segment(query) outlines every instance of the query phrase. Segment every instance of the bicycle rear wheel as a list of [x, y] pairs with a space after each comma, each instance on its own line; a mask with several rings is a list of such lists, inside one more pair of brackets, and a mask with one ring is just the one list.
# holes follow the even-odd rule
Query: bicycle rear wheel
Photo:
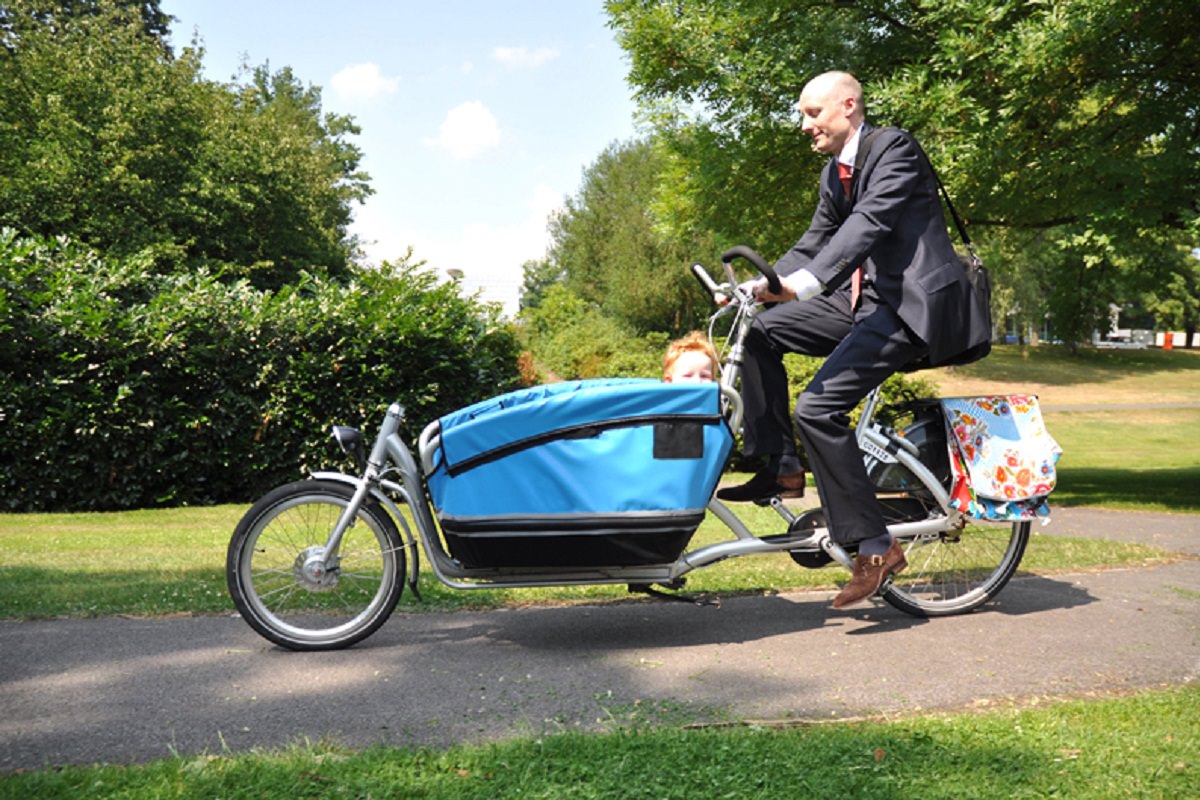
[[364, 503], [343, 536], [335, 564], [327, 569], [324, 544], [353, 495], [353, 488], [332, 481], [307, 480], [278, 487], [253, 505], [236, 527], [227, 554], [227, 582], [233, 601], [246, 622], [266, 639], [293, 650], [326, 650], [346, 647], [370, 635], [384, 623], [396, 605], [402, 589], [406, 562], [402, 540], [391, 517], [375, 503]]
[[909, 567], [894, 577], [882, 594], [883, 598], [895, 607], [914, 616], [933, 617], [960, 614], [974, 610], [995, 596], [1017, 571], [1030, 535], [1030, 522], [1013, 522], [1011, 526], [976, 525], [963, 530], [920, 536], [902, 541]]

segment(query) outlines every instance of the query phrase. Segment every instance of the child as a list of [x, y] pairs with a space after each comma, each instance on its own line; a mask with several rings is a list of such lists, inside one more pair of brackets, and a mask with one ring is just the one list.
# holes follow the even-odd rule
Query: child
[[718, 361], [715, 351], [702, 331], [694, 331], [672, 342], [671, 342], [663, 358], [663, 381], [668, 383], [675, 382], [697, 382], [714, 380], [718, 367]]

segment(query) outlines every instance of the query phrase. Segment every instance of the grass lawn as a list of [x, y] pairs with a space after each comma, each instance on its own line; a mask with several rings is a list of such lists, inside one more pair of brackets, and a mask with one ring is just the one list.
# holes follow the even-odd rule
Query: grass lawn
[[[123, 614], [221, 613], [234, 611], [225, 583], [224, 560], [229, 537], [245, 506], [223, 506], [207, 508], [162, 509], [119, 513], [0, 515], [0, 541], [5, 549], [0, 561], [0, 617], [29, 618]], [[840, 566], [813, 570], [798, 567], [785, 553], [728, 560], [689, 575], [688, 590], [717, 593], [757, 592], [796, 589], [833, 588], [845, 578]], [[613, 600], [630, 597], [624, 585], [466, 591], [449, 589], [436, 580], [422, 558], [421, 602], [405, 591], [399, 608], [411, 611], [493, 607], [534, 603]], [[1172, 553], [1134, 543], [1041, 536], [1035, 531], [1022, 564], [1023, 571], [1050, 574], [1075, 569], [1140, 565], [1171, 560]], [[747, 504], [738, 510], [752, 530], [762, 533], [783, 532], [776, 512]], [[696, 546], [727, 538], [727, 530], [710, 515], [692, 542]]]
[[139, 766], [70, 768], [0, 776], [0, 797], [51, 800], [85, 797], [160, 800], [165, 798], [270, 797], [338, 798], [405, 797], [452, 798], [630, 798], [697, 800], [701, 798], [1045, 798], [1188, 798], [1200, 794], [1200, 687], [1187, 686], [1123, 697], [1057, 702], [971, 713], [802, 727], [750, 725], [697, 729], [617, 721], [611, 734], [589, 735], [572, 733], [445, 750], [374, 748], [359, 752], [328, 745], [298, 745], [280, 752], [176, 758]]
[[1058, 504], [1193, 513], [1200, 513], [1200, 447], [1196, 443], [1196, 432], [1200, 430], [1200, 407], [1194, 408], [1131, 409], [1102, 411], [1051, 411], [1046, 414], [1047, 428], [1065, 451], [1058, 465], [1060, 481], [1052, 501]]
[[1084, 350], [1073, 356], [1061, 347], [1024, 348], [999, 345], [986, 359], [971, 365], [922, 373], [936, 382], [943, 396], [1022, 392], [1039, 395], [1048, 429], [1064, 449], [1053, 504], [1192, 513], [1200, 513], [1200, 450], [1194, 437], [1200, 423], [1200, 350]]
[[1073, 356], [1064, 347], [1052, 346], [1024, 348], [1013, 345], [996, 346], [989, 356], [974, 364], [919, 373], [935, 380], [944, 396], [1025, 393], [1037, 394], [1046, 406], [1120, 404], [1200, 403], [1200, 350], [1083, 350]]

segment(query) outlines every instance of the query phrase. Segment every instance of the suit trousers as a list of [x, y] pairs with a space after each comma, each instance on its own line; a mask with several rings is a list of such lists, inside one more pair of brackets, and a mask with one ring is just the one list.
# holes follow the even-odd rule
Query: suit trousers
[[747, 456], [784, 455], [796, 453], [792, 422], [788, 412], [788, 381], [782, 358], [786, 352], [828, 357], [798, 399], [794, 425], [803, 443], [834, 541], [846, 546], [885, 534], [886, 527], [848, 416], [871, 390], [926, 352], [926, 346], [905, 326], [891, 307], [880, 301], [871, 284], [866, 283], [857, 311], [852, 314], [848, 288], [805, 301], [780, 304], [759, 314], [747, 339], [741, 390], [744, 402], [743, 450]]

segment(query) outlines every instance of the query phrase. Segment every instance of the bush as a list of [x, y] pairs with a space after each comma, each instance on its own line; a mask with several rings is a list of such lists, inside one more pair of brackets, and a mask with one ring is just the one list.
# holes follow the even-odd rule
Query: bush
[[145, 255], [112, 262], [66, 241], [21, 239], [5, 230], [0, 235], [0, 461], [6, 465], [0, 484], [6, 510], [93, 510], [246, 501], [277, 484], [324, 465], [337, 456], [326, 440], [332, 422], [375, 427], [389, 403], [397, 400], [407, 409], [410, 441], [426, 422], [444, 413], [517, 385], [517, 346], [512, 328], [500, 322], [498, 309], [461, 297], [453, 285], [439, 284], [434, 273], [403, 263], [358, 271], [347, 285], [313, 277], [275, 293], [255, 290], [245, 281], [226, 285], [210, 274], [158, 277]]

